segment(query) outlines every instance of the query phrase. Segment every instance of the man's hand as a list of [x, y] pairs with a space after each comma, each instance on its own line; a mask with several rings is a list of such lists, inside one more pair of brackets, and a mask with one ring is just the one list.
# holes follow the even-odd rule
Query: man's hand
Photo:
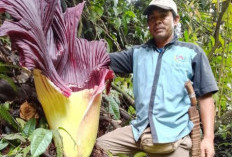
[[201, 157], [213, 157], [215, 153], [214, 146], [213, 138], [209, 138], [205, 137], [201, 142]]

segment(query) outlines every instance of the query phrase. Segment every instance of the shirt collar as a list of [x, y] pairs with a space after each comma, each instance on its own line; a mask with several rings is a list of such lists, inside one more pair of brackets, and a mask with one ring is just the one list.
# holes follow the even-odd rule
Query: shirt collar
[[[149, 47], [153, 47], [157, 48], [154, 43], [155, 43], [154, 38], [152, 38], [146, 42], [145, 45]], [[166, 47], [173, 44], [174, 43], [178, 40], [178, 38], [176, 34], [174, 34], [174, 36], [172, 40], [170, 40], [172, 41], [165, 45], [165, 47]]]

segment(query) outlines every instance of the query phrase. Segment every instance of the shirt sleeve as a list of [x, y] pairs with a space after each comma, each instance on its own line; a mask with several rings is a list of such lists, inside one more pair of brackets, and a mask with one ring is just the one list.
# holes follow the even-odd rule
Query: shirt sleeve
[[132, 73], [133, 71], [133, 48], [131, 48], [131, 49], [119, 52], [111, 53], [109, 54], [110, 58], [110, 66], [112, 70], [116, 73], [126, 74], [127, 73]]
[[193, 86], [197, 97], [203, 96], [204, 95], [208, 93], [216, 93], [218, 90], [217, 84], [216, 82], [211, 68], [207, 57], [205, 53], [202, 49], [198, 47], [197, 50], [198, 51], [196, 56], [194, 58], [192, 63], [193, 71]]

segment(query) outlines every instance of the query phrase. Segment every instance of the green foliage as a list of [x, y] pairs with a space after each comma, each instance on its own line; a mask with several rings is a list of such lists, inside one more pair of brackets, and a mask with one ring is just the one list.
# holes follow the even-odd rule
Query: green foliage
[[16, 134], [12, 134], [2, 135], [3, 139], [8, 141], [17, 140], [21, 142], [26, 142], [25, 136], [24, 138], [20, 133], [14, 133]]
[[22, 131], [23, 134], [27, 137], [29, 137], [34, 131], [36, 127], [36, 122], [35, 118], [33, 118], [29, 120], [24, 127]]
[[106, 99], [109, 103], [109, 113], [111, 113], [112, 114], [114, 119], [119, 120], [120, 118], [120, 114], [119, 109], [120, 101], [118, 100], [114, 100], [118, 98], [116, 96], [115, 98], [111, 95], [110, 95], [105, 97]]
[[146, 153], [142, 152], [140, 152], [136, 154], [135, 153], [134, 157], [147, 157]]
[[62, 137], [61, 137], [59, 132], [57, 131], [59, 130], [54, 130], [53, 133], [53, 137], [54, 143], [56, 147], [56, 156], [59, 157], [63, 157], [64, 153], [63, 155], [63, 150]]
[[53, 138], [56, 149], [56, 156], [59, 157], [63, 157], [63, 152], [62, 139], [57, 129], [52, 131], [47, 129], [39, 128], [35, 129], [35, 119], [30, 119], [25, 126], [22, 131], [22, 133], [3, 134], [0, 143], [0, 151], [4, 150], [7, 146], [9, 148], [9, 152], [4, 156], [18, 156], [23, 157], [34, 156], [39, 156], [44, 153], [49, 146]]
[[35, 130], [32, 135], [31, 140], [31, 153], [32, 157], [35, 157], [40, 155], [45, 152], [45, 151], [51, 142], [52, 140], [52, 131], [41, 128], [39, 128]]
[[19, 67], [14, 65], [10, 65], [0, 62], [0, 79], [2, 79], [6, 80], [15, 91], [16, 91], [16, 86], [13, 80], [8, 76], [7, 75], [8, 73], [12, 73], [11, 72], [10, 68], [13, 68], [18, 69]]
[[4, 120], [14, 128], [17, 130], [20, 130], [21, 129], [17, 122], [14, 118], [9, 112], [7, 108], [6, 109], [5, 105], [0, 105], [0, 118], [2, 118]]
[[66, 129], [62, 127], [58, 127], [58, 129], [67, 133], [70, 137], [74, 143], [75, 147], [77, 144], [74, 139], [71, 135]]
[[131, 115], [135, 115], [136, 113], [136, 111], [134, 107], [133, 106], [129, 106], [128, 111], [129, 114]]
[[26, 143], [26, 139], [25, 137], [20, 134], [22, 133], [14, 133], [12, 134], [6, 134], [8, 135], [4, 134], [2, 135], [2, 139], [0, 143], [0, 150], [2, 150], [6, 148], [6, 147], [10, 147], [11, 148], [9, 152], [8, 152], [6, 156], [8, 157], [9, 156], [22, 156], [22, 153], [23, 155], [25, 151], [24, 148], [20, 145], [23, 145], [23, 143]]
[[217, 154], [221, 155], [219, 156], [224, 156], [228, 157], [232, 156], [232, 152], [231, 151], [232, 145], [231, 141], [232, 137], [232, 123], [225, 125], [221, 125], [215, 135], [216, 135], [215, 142], [215, 147]]
[[[94, 0], [90, 1], [89, 0], [86, 10], [84, 10], [84, 21], [83, 19], [85, 30], [82, 34], [83, 38], [86, 38], [91, 40], [96, 39], [105, 39], [109, 46], [109, 51], [117, 51], [128, 46], [141, 43], [148, 34], [148, 30], [144, 29], [143, 26], [145, 19], [141, 14], [137, 14], [137, 9], [134, 5], [129, 5], [127, 1], [122, 0], [118, 0], [110, 1], [111, 0], [103, 1], [104, 0], [97, 1]], [[144, 20], [141, 20], [141, 16], [142, 18]]]
[[0, 142], [0, 151], [7, 147], [9, 144], [10, 143], [6, 142], [2, 139]]

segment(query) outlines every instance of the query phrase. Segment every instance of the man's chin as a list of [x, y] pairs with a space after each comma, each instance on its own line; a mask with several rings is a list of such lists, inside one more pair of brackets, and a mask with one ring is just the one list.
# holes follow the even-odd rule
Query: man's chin
[[154, 37], [155, 40], [162, 40], [167, 38], [164, 34], [158, 33], [160, 34], [156, 34]]

